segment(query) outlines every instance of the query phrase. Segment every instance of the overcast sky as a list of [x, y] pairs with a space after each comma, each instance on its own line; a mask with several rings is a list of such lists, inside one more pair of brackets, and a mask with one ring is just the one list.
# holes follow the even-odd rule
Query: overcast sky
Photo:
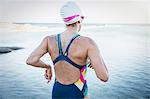
[[[85, 17], [84, 23], [100, 23], [127, 24], [150, 24], [150, 0], [74, 0], [80, 7]], [[0, 0], [0, 21], [3, 22], [27, 22], [46, 23], [62, 23], [62, 20], [59, 13], [60, 8], [67, 0]]]

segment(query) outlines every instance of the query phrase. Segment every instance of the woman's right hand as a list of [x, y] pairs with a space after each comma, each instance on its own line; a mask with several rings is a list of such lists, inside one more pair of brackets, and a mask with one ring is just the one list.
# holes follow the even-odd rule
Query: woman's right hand
[[52, 72], [51, 67], [47, 68], [46, 68], [44, 76], [45, 76], [45, 78], [49, 81], [47, 82], [48, 84], [51, 80], [52, 76]]

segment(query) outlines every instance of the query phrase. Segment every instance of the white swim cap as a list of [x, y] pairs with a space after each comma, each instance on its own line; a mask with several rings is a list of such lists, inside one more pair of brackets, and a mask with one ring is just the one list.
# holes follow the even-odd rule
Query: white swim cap
[[67, 24], [71, 24], [81, 20], [84, 19], [84, 16], [83, 16], [81, 11], [79, 7], [75, 2], [71, 1], [68, 2], [62, 6], [60, 10], [60, 14], [63, 19], [64, 23], [65, 21], [65, 24], [69, 25]]

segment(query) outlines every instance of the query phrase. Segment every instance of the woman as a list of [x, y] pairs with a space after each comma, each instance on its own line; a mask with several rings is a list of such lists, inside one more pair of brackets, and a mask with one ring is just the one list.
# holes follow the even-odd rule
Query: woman
[[26, 62], [29, 65], [33, 65], [31, 66], [46, 68], [45, 78], [49, 80], [47, 81], [50, 81], [52, 76], [51, 66], [47, 64], [46, 64], [40, 60], [41, 57], [48, 52], [52, 59], [54, 64], [55, 74], [56, 75], [52, 93], [52, 99], [64, 98], [65, 99], [72, 98], [76, 99], [78, 98], [82, 99], [86, 97], [87, 97], [88, 89], [86, 79], [87, 67], [86, 63], [88, 58], [90, 59], [90, 62], [95, 71], [96, 74], [99, 79], [105, 82], [108, 80], [108, 72], [103, 60], [100, 54], [100, 52], [96, 44], [93, 40], [88, 37], [81, 36], [77, 33], [80, 31], [81, 27], [81, 23], [83, 19], [83, 17], [79, 8], [74, 2], [67, 2], [61, 9], [61, 15], [63, 19], [66, 26], [66, 30], [63, 32], [56, 35], [48, 36], [46, 36], [38, 47], [31, 54], [28, 58]]

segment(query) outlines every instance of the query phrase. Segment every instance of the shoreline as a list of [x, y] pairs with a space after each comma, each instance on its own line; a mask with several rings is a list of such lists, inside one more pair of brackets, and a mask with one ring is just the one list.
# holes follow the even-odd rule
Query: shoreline
[[[65, 28], [64, 24], [62, 23], [29, 23], [13, 22], [0, 22], [0, 33], [5, 32], [49, 32], [59, 28]], [[83, 23], [83, 25], [84, 29], [89, 28], [94, 28], [105, 27], [103, 28], [108, 27], [117, 27], [119, 28], [121, 26], [150, 26], [150, 24], [109, 24], [93, 23]]]

